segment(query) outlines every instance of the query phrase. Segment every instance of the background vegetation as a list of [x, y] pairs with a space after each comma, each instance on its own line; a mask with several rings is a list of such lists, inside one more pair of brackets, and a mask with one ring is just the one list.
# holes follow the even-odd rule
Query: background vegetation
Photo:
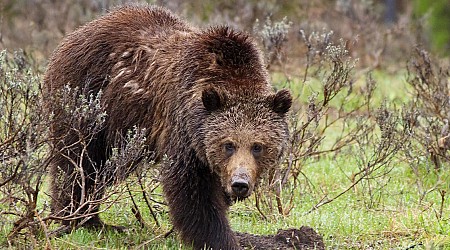
[[[295, 98], [290, 124], [291, 128], [290, 149], [282, 166], [264, 178], [258, 192], [247, 200], [232, 207], [230, 217], [233, 228], [238, 231], [259, 234], [273, 234], [279, 229], [308, 225], [323, 235], [326, 247], [332, 249], [450, 249], [450, 169], [449, 160], [450, 78], [448, 1], [411, 1], [325, 0], [313, 1], [301, 0], [167, 1], [161, 0], [154, 3], [165, 6], [197, 25], [228, 24], [253, 34], [264, 50], [275, 88], [289, 87]], [[182, 247], [171, 227], [158, 181], [158, 173], [151, 163], [141, 166], [131, 178], [108, 190], [101, 215], [107, 223], [124, 226], [129, 230], [122, 232], [79, 229], [57, 238], [59, 228], [49, 215], [49, 203], [47, 167], [52, 150], [48, 136], [48, 117], [42, 107], [41, 77], [51, 52], [65, 35], [114, 6], [131, 1], [101, 0], [59, 1], [47, 0], [1, 0], [0, 5], [0, 48], [5, 49], [0, 55], [0, 248], [77, 249], [94, 248], [117, 249], [121, 248], [178, 249]], [[139, 157], [142, 140], [139, 131], [131, 131], [125, 148], [117, 148], [109, 164], [117, 167], [127, 157]], [[74, 117], [82, 119], [102, 117], [102, 111], [96, 104], [97, 97], [84, 97], [79, 100], [84, 109], [75, 110]]]

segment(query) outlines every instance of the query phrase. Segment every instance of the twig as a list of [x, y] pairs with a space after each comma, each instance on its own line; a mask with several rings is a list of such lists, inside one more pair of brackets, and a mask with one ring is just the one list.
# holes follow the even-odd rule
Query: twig
[[126, 187], [132, 201], [133, 205], [133, 207], [131, 209], [136, 219], [137, 219], [141, 226], [141, 228], [143, 228], [145, 227], [145, 223], [143, 219], [141, 214], [137, 205], [129, 188], [129, 186], [127, 182]]
[[259, 192], [255, 194], [255, 205], [258, 211], [265, 221], [267, 221], [267, 217], [266, 216], [262, 211], [260, 207], [259, 198], [260, 193]]
[[[326, 200], [323, 199], [320, 201], [304, 214], [305, 215], [310, 213], [316, 210], [320, 207], [327, 204], [332, 202], [340, 197], [346, 193], [354, 187], [366, 177], [366, 175], [364, 175], [362, 176], [354, 182], [351, 185], [334, 197], [330, 199], [326, 199]], [[365, 169], [369, 168], [369, 166], [366, 168]]]
[[444, 206], [445, 200], [446, 190], [442, 189], [443, 190], [440, 190], [441, 202], [439, 211], [438, 215], [438, 219], [441, 220], [442, 218]]
[[50, 250], [52, 249], [50, 240], [47, 226], [46, 225], [42, 220], [38, 212], [35, 209], [35, 216], [39, 222], [42, 227], [44, 231], [45, 241], [46, 241], [45, 248], [46, 250]]
[[152, 208], [149, 200], [147, 196], [140, 177], [138, 177], [138, 182], [141, 188], [142, 194], [144, 199], [155, 222], [158, 227], [160, 227], [160, 225], [155, 213]]
[[6, 179], [6, 180], [1, 183], [0, 182], [0, 187], [4, 186], [5, 185], [9, 182], [15, 178], [18, 172], [20, 165], [23, 164], [23, 160], [21, 159], [20, 159], [15, 168], [12, 175]]
[[170, 236], [174, 231], [174, 230], [173, 226], [168, 232], [164, 234], [164, 238], [166, 238]]

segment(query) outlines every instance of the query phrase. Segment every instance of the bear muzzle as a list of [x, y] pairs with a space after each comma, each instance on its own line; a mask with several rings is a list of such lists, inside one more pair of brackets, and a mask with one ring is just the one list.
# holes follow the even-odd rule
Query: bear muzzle
[[244, 167], [239, 167], [239, 168], [235, 170], [231, 178], [230, 184], [231, 194], [233, 196], [240, 200], [247, 198], [252, 192], [253, 190], [253, 182], [250, 174], [246, 168]]

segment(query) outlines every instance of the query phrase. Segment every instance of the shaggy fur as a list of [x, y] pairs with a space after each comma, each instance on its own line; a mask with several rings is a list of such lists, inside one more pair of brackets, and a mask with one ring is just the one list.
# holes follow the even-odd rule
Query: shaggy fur
[[[108, 158], [108, 148], [118, 135], [122, 135], [135, 126], [148, 129], [147, 148], [155, 152], [154, 160], [159, 161], [166, 155], [168, 159], [162, 165], [162, 183], [174, 226], [186, 244], [192, 244], [197, 249], [205, 247], [216, 249], [238, 249], [238, 243], [229, 225], [226, 213], [232, 199], [243, 199], [250, 195], [263, 171], [277, 166], [285, 149], [288, 132], [285, 116], [291, 105], [291, 97], [288, 91], [273, 92], [261, 55], [251, 38], [244, 34], [227, 27], [214, 27], [204, 30], [192, 27], [163, 8], [148, 6], [127, 6], [115, 10], [100, 18], [85, 25], [66, 37], [53, 54], [44, 79], [47, 92], [51, 97], [67, 85], [95, 94], [102, 90], [101, 104], [107, 114], [105, 128], [94, 136], [88, 147], [86, 159], [81, 167], [91, 180], [102, 173], [101, 166]], [[53, 213], [63, 216], [79, 208], [79, 202], [82, 191], [73, 175], [75, 167], [67, 158], [73, 158], [77, 163], [82, 156], [79, 135], [71, 129], [66, 110], [50, 103], [49, 107], [54, 114], [52, 132], [58, 152], [66, 152], [64, 156], [56, 153], [52, 166]], [[84, 195], [101, 197], [103, 190], [95, 190], [96, 184], [88, 181]], [[88, 222], [95, 225], [101, 223], [97, 215]], [[248, 188], [241, 188], [242, 183], [248, 184]]]

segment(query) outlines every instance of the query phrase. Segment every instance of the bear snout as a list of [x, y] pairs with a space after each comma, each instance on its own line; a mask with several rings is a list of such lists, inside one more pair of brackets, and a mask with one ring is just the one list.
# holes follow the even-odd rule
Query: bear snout
[[231, 176], [231, 179], [229, 183], [229, 189], [227, 190], [231, 191], [231, 195], [235, 197], [239, 200], [247, 198], [252, 192], [253, 188], [253, 181], [252, 177], [247, 168], [243, 167], [238, 167]]
[[244, 198], [248, 196], [249, 194], [249, 184], [247, 180], [239, 178], [232, 181], [231, 187], [234, 195], [235, 196], [239, 198]]

